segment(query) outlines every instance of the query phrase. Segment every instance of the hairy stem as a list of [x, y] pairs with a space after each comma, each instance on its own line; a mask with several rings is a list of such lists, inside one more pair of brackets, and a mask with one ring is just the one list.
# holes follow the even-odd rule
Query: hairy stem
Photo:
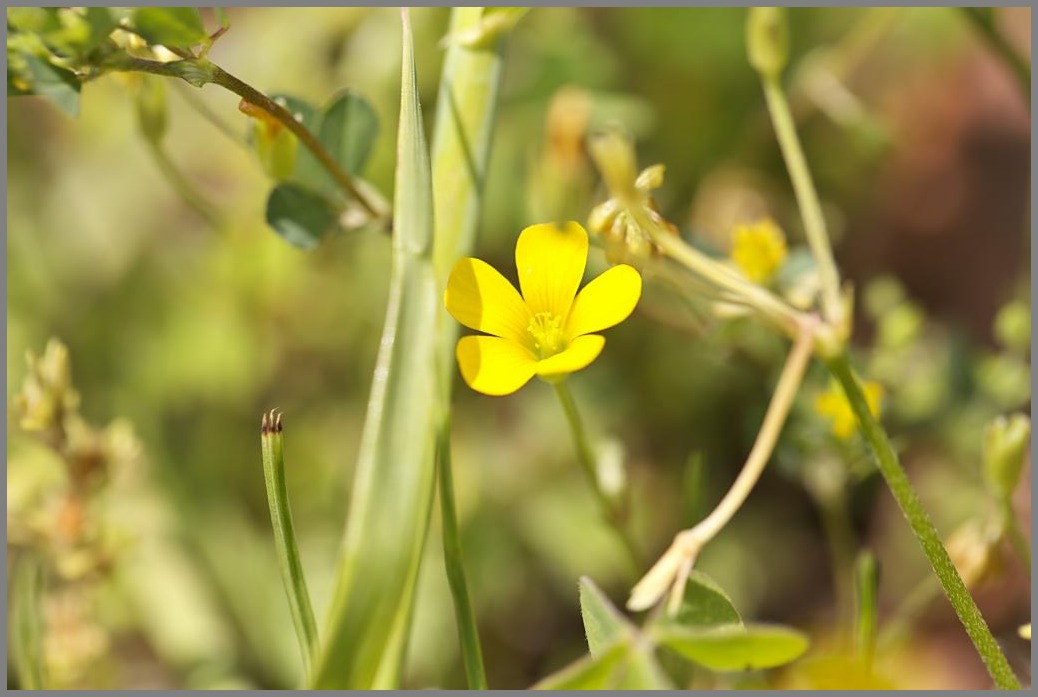
[[998, 689], [1019, 689], [1020, 685], [941, 541], [938, 532], [925, 510], [900, 463], [885, 431], [870, 411], [860, 384], [853, 372], [846, 351], [826, 361], [829, 369], [841, 385], [856, 416], [862, 433], [873, 453], [880, 471], [932, 567], [944, 591]]

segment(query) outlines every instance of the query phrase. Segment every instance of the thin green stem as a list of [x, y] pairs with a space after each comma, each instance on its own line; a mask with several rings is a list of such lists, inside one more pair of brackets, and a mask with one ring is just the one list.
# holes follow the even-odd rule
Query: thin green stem
[[554, 382], [555, 391], [564, 410], [577, 453], [578, 461], [592, 491], [605, 517], [622, 543], [635, 574], [640, 566], [640, 555], [624, 523], [624, 517], [620, 509], [609, 495], [602, 487], [595, 462], [578, 410], [564, 379]]
[[221, 219], [218, 210], [201, 193], [196, 190], [184, 176], [170, 158], [161, 144], [149, 139], [148, 148], [161, 172], [171, 186], [184, 201], [213, 227], [218, 229], [221, 225]]
[[995, 25], [993, 15], [995, 8], [989, 7], [960, 7], [960, 9], [978, 32], [999, 57], [1010, 69], [1023, 93], [1029, 100], [1031, 92], [1031, 69], [1025, 58], [1014, 49]]
[[867, 671], [871, 673], [876, 645], [879, 572], [877, 561], [872, 553], [866, 550], [860, 553], [854, 565], [855, 611], [855, 643], [857, 652]]
[[238, 132], [225, 120], [210, 107], [188, 86], [182, 82], [176, 82], [178, 92], [191, 108], [228, 138], [243, 147], [247, 147], [248, 143], [242, 134]]
[[1006, 501], [1002, 515], [1006, 534], [1011, 545], [1014, 551], [1019, 558], [1029, 578], [1031, 571], [1031, 554], [1029, 542], [1026, 538], [1010, 503]]
[[773, 451], [811, 358], [814, 339], [812, 331], [805, 326], [795, 342], [787, 358], [756, 438], [744, 465], [729, 490], [709, 515], [692, 528], [679, 532], [671, 546], [633, 588], [626, 607], [635, 611], [647, 609], [659, 601], [669, 588], [671, 592], [669, 611], [676, 612], [682, 599], [685, 584], [700, 550], [722, 530], [741, 507], [758, 481]]
[[450, 419], [449, 414], [444, 420], [438, 435], [437, 461], [444, 556], [446, 573], [454, 604], [455, 616], [461, 643], [463, 662], [469, 689], [485, 690], [488, 686], [486, 678], [478, 629], [468, 589], [454, 497], [450, 443]]
[[828, 323], [835, 328], [842, 325], [844, 312], [840, 296], [839, 279], [819, 200], [796, 130], [788, 102], [778, 78], [762, 76], [763, 90], [779, 144], [786, 164], [803, 221], [806, 239], [817, 264], [821, 289], [823, 315]]
[[1020, 685], [941, 541], [940, 537], [911, 484], [883, 428], [871, 413], [860, 384], [853, 371], [846, 350], [836, 356], [828, 359], [827, 364], [834, 377], [839, 381], [855, 414], [864, 437], [869, 444], [882, 475], [929, 561], [944, 591], [998, 689], [1019, 689]]
[[317, 630], [299, 554], [288, 497], [284, 467], [284, 453], [281, 414], [273, 411], [263, 415], [261, 431], [262, 457], [265, 483], [279, 565], [292, 617], [300, 647], [305, 676], [305, 684], [309, 683], [313, 663], [319, 650]]

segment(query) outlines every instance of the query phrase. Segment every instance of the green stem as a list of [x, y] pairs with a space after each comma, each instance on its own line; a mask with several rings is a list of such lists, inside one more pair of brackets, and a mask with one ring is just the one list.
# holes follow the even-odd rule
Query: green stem
[[218, 229], [221, 225], [220, 216], [216, 208], [199, 192], [190, 184], [170, 158], [161, 144], [149, 139], [148, 143], [150, 152], [159, 169], [177, 194], [211, 226]]
[[827, 360], [827, 365], [834, 376], [840, 383], [855, 414], [864, 437], [869, 444], [882, 475], [929, 561], [944, 591], [998, 689], [1019, 689], [1020, 685], [941, 541], [938, 532], [926, 512], [898, 459], [884, 430], [869, 409], [859, 381], [854, 374], [846, 351]]
[[602, 488], [593, 456], [578, 410], [564, 378], [554, 383], [555, 391], [564, 410], [577, 453], [578, 461], [604, 516], [616, 533], [623, 545], [634, 573], [640, 568], [640, 555], [624, 523], [622, 511]]
[[1029, 543], [1024, 534], [1020, 526], [1019, 521], [1013, 511], [1011, 503], [1005, 502], [1002, 514], [1006, 534], [1013, 549], [1019, 558], [1024, 567], [1026, 573], [1030, 578], [1031, 570], [1031, 555]]
[[1029, 64], [1009, 43], [1003, 34], [998, 31], [993, 20], [993, 14], [986, 14], [985, 9], [994, 12], [993, 7], [959, 7], [963, 12], [987, 43], [1011, 70], [1025, 96], [1029, 99], [1031, 92], [1031, 72]]
[[786, 164], [803, 221], [806, 239], [817, 264], [821, 288], [823, 313], [827, 322], [835, 328], [842, 326], [844, 312], [840, 296], [839, 279], [818, 196], [798, 137], [789, 105], [778, 77], [762, 76], [763, 90], [779, 144]]
[[313, 662], [318, 652], [318, 638], [316, 626], [299, 554], [288, 497], [284, 467], [284, 453], [281, 414], [273, 411], [263, 415], [261, 434], [262, 455], [265, 484], [279, 565], [301, 651], [306, 683], [308, 684]]
[[450, 438], [450, 415], [445, 418], [438, 436], [437, 459], [444, 556], [447, 577], [453, 600], [456, 620], [461, 642], [462, 654], [468, 687], [472, 689], [486, 690], [487, 685], [478, 630], [467, 584], [455, 504], [451, 465]]
[[855, 638], [856, 650], [867, 671], [871, 673], [875, 651], [877, 630], [877, 615], [879, 572], [876, 557], [870, 552], [866, 550], [860, 553], [854, 565], [855, 611]]

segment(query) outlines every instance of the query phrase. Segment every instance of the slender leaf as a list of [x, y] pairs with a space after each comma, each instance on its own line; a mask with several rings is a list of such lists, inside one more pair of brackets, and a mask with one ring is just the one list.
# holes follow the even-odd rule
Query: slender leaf
[[579, 591], [581, 613], [590, 652], [592, 656], [598, 657], [619, 640], [632, 635], [634, 628], [591, 580], [587, 576], [580, 578]]
[[622, 642], [612, 646], [598, 657], [588, 655], [574, 662], [536, 683], [531, 689], [540, 690], [598, 690], [613, 687], [616, 681], [614, 677], [631, 650], [628, 643]]
[[767, 625], [742, 625], [730, 624], [698, 629], [694, 629], [672, 625], [661, 625], [653, 628], [652, 635], [657, 642], [672, 649], [687, 658], [712, 670], [724, 672], [760, 669], [778, 666], [796, 659], [806, 651], [809, 641], [802, 633], [787, 627]]
[[150, 43], [163, 45], [172, 48], [188, 49], [207, 40], [208, 36], [197, 8], [191, 7], [142, 7], [137, 9], [133, 16], [134, 26], [138, 33]]
[[431, 258], [432, 228], [432, 199], [429, 163], [415, 81], [413, 48], [408, 15], [404, 9], [401, 108], [398, 141], [394, 210], [393, 259], [388, 307], [356, 471], [348, 520], [322, 655], [315, 670], [314, 688], [351, 689], [394, 688], [399, 682], [421, 555], [428, 527], [435, 476], [435, 438], [440, 416], [436, 376], [436, 330], [440, 299]]
[[43, 578], [41, 561], [29, 553], [16, 556], [10, 572], [11, 577], [10, 608], [8, 619], [8, 637], [11, 642], [10, 653], [22, 689], [39, 690], [45, 688], [44, 659], [42, 643], [43, 623], [41, 599]]
[[289, 183], [281, 183], [273, 189], [268, 198], [266, 212], [266, 220], [276, 233], [292, 245], [304, 250], [310, 250], [317, 246], [324, 237], [336, 228], [338, 212], [332, 203], [323, 196], [297, 184]]
[[378, 134], [378, 117], [372, 105], [362, 96], [352, 91], [345, 91], [332, 99], [322, 112], [318, 137], [322, 144], [332, 155], [343, 169], [352, 175], [360, 174], [369, 157]]

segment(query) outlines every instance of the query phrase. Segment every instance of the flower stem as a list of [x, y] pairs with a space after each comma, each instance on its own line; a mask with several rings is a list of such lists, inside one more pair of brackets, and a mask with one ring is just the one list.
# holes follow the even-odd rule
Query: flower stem
[[671, 590], [670, 611], [675, 612], [679, 607], [686, 581], [699, 550], [717, 535], [740, 508], [754, 487], [770, 457], [798, 390], [813, 352], [814, 340], [813, 332], [805, 326], [797, 338], [783, 368], [754, 444], [741, 471], [729, 490], [711, 513], [693, 528], [678, 533], [672, 545], [632, 590], [627, 607], [635, 611], [650, 608], [666, 593], [668, 586]]
[[468, 590], [455, 505], [451, 466], [450, 437], [450, 418], [448, 414], [444, 420], [438, 435], [437, 456], [443, 547], [447, 579], [453, 599], [456, 621], [461, 642], [462, 656], [469, 689], [486, 690], [487, 685], [478, 630]]
[[220, 214], [214, 206], [199, 192], [195, 189], [177, 167], [160, 143], [148, 139], [149, 150], [156, 164], [171, 186], [188, 205], [194, 210], [212, 227], [217, 228], [221, 226]]
[[1005, 530], [1006, 535], [1013, 549], [1023, 566], [1026, 573], [1030, 578], [1031, 570], [1031, 555], [1029, 543], [1025, 536], [1017, 518], [1012, 508], [1011, 503], [1007, 501], [1004, 505], [1002, 513]]
[[852, 370], [847, 353], [843, 352], [826, 361], [829, 369], [841, 385], [856, 416], [863, 435], [872, 450], [880, 471], [928, 559], [944, 591], [998, 689], [1019, 689], [1020, 685], [941, 541], [938, 532], [926, 512], [898, 459], [883, 428], [871, 413], [859, 382]]
[[603, 490], [594, 459], [578, 410], [564, 378], [554, 383], [555, 391], [566, 415], [578, 457], [578, 461], [606, 519], [622, 542], [632, 568], [636, 571], [640, 565], [640, 555], [624, 523], [623, 513], [610, 496]]
[[16, 671], [20, 690], [41, 690], [48, 687], [45, 670], [43, 646], [44, 624], [42, 601], [43, 581], [43, 564], [31, 549], [12, 556], [9, 551], [9, 580], [12, 589], [9, 597], [8, 638], [12, 641], [9, 651], [12, 667]]
[[306, 682], [308, 683], [313, 661], [318, 652], [318, 638], [315, 621], [300, 559], [288, 498], [284, 467], [284, 454], [281, 415], [273, 410], [263, 415], [261, 433], [262, 456], [265, 482], [279, 565], [300, 647]]
[[804, 225], [805, 236], [817, 264], [822, 296], [822, 308], [825, 319], [833, 328], [842, 326], [844, 312], [839, 291], [839, 276], [834, 260], [819, 200], [795, 127], [789, 105], [778, 77], [762, 76], [763, 90], [779, 144], [788, 170]]

